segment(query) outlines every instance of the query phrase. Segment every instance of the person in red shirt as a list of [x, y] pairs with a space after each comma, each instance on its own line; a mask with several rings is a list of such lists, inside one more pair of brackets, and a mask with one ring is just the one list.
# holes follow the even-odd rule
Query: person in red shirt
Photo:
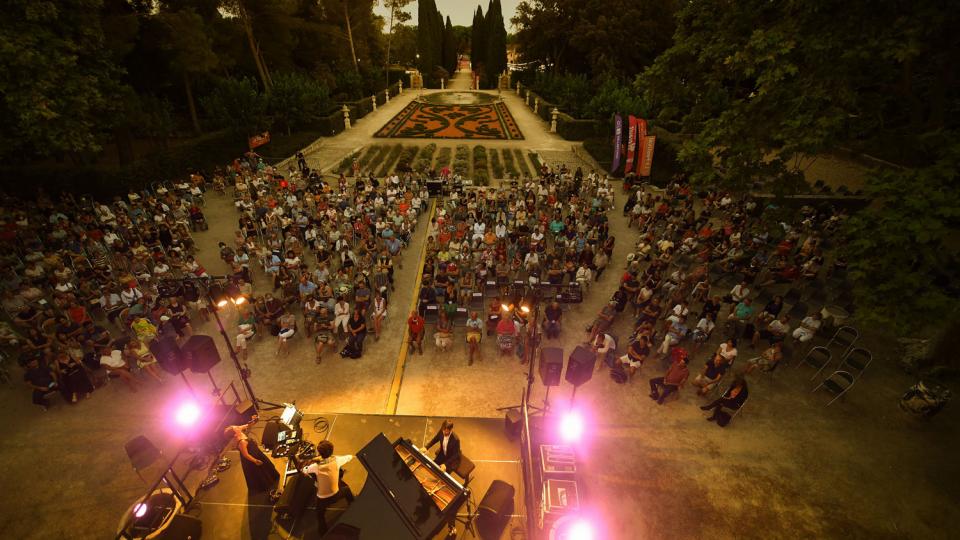
[[650, 384], [651, 392], [650, 397], [660, 405], [664, 403], [665, 398], [672, 393], [676, 392], [686, 381], [689, 375], [689, 371], [687, 367], [688, 360], [688, 356], [684, 354], [674, 356], [672, 363], [663, 377], [658, 377], [650, 379]]
[[425, 319], [416, 311], [412, 311], [407, 320], [410, 342], [411, 346], [416, 348], [421, 355], [423, 354], [422, 343], [425, 333]]

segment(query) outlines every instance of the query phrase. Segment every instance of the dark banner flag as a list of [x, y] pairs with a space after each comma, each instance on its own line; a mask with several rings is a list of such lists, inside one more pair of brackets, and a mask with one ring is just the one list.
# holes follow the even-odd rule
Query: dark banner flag
[[626, 162], [624, 174], [627, 174], [633, 171], [636, 156], [637, 130], [637, 118], [630, 114], [629, 119], [629, 127], [627, 141]]
[[640, 176], [649, 177], [651, 173], [652, 163], [654, 152], [656, 136], [648, 136], [641, 141], [640, 145], [642, 149], [642, 158], [638, 166], [638, 173]]
[[637, 128], [636, 151], [635, 170], [639, 175], [640, 168], [644, 158], [644, 144], [647, 133], [647, 123], [645, 119], [639, 118], [637, 120]]
[[614, 173], [620, 168], [621, 154], [621, 149], [623, 129], [623, 117], [619, 114], [615, 114], [615, 130], [613, 144], [614, 147], [613, 152], [613, 159], [610, 172]]

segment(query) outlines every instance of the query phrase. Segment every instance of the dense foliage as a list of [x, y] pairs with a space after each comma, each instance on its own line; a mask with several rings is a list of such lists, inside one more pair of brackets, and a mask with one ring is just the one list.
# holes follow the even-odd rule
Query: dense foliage
[[500, 0], [490, 0], [485, 16], [479, 5], [475, 14], [471, 31], [471, 61], [474, 72], [480, 76], [482, 86], [488, 88], [497, 87], [499, 75], [507, 70], [507, 60], [506, 56], [507, 36]]

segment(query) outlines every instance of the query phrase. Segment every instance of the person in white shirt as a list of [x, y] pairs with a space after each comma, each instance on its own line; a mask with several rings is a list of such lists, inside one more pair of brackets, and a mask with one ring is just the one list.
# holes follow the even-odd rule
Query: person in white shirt
[[337, 334], [342, 327], [344, 334], [349, 334], [348, 322], [349, 322], [351, 311], [349, 303], [341, 297], [339, 297], [334, 307], [334, 332]]
[[822, 317], [820, 313], [814, 313], [814, 314], [803, 319], [799, 327], [792, 334], [795, 339], [802, 343], [810, 341], [819, 329], [822, 323]]
[[592, 345], [593, 350], [596, 354], [596, 362], [599, 370], [606, 365], [605, 359], [606, 359], [608, 353], [616, 350], [616, 343], [613, 337], [606, 333], [600, 332], [597, 335]]
[[314, 477], [317, 491], [316, 512], [320, 535], [324, 535], [327, 531], [327, 526], [325, 514], [328, 507], [341, 498], [347, 498], [348, 504], [353, 502], [354, 496], [349, 486], [342, 479], [341, 467], [352, 460], [354, 456], [350, 455], [338, 456], [333, 455], [334, 447], [330, 441], [324, 440], [317, 444], [318, 457], [311, 460], [302, 470], [303, 474]]

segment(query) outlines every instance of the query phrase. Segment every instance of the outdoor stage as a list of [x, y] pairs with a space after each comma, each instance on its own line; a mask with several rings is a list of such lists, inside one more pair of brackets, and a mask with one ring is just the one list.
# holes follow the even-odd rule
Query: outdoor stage
[[[231, 459], [231, 468], [219, 474], [220, 483], [199, 492], [189, 514], [200, 519], [203, 525], [202, 539], [258, 540], [263, 539], [320, 539], [313, 508], [309, 507], [298, 519], [278, 521], [267, 493], [248, 495], [240, 464], [240, 457], [237, 449], [228, 447], [224, 455]], [[514, 512], [500, 537], [505, 540], [512, 538], [511, 531], [515, 529], [526, 530], [526, 515], [520, 459], [520, 442], [507, 439], [503, 419], [451, 418], [462, 443], [462, 452], [476, 464], [469, 486], [474, 509], [495, 479], [505, 481], [516, 489]], [[301, 424], [306, 440], [316, 443], [325, 438], [334, 443], [336, 455], [354, 454], [382, 431], [390, 441], [400, 438], [408, 439], [422, 449], [438, 430], [444, 418], [436, 417], [341, 414], [323, 414], [306, 412]], [[356, 494], [364, 487], [367, 474], [363, 466], [355, 459], [345, 466], [345, 480]], [[251, 431], [251, 436], [259, 442], [265, 422], [272, 416], [264, 410], [259, 422]], [[328, 510], [327, 519], [330, 525], [347, 506], [342, 500]], [[457, 523], [456, 538], [473, 538], [461, 523]], [[314, 430], [318, 418], [326, 420], [326, 433]], [[278, 471], [282, 471], [287, 459], [273, 459]], [[459, 511], [459, 517], [467, 518], [467, 504]], [[436, 451], [435, 445], [427, 454], [432, 458]], [[436, 537], [446, 537], [446, 529]]]

